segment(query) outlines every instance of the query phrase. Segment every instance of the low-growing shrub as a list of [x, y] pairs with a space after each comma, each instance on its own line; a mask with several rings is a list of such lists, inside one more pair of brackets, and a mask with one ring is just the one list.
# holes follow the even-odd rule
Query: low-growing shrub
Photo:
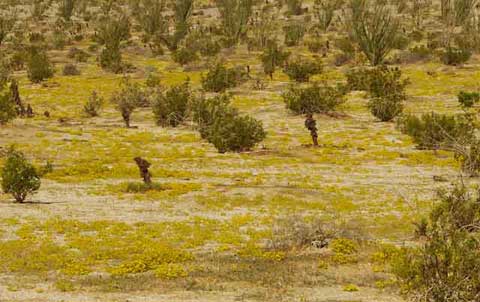
[[100, 111], [103, 106], [104, 102], [104, 99], [98, 95], [96, 91], [93, 91], [92, 94], [87, 101], [83, 108], [83, 110], [87, 116], [91, 117], [95, 117], [98, 116]]
[[284, 68], [284, 72], [288, 75], [290, 79], [299, 82], [308, 82], [311, 76], [322, 73], [322, 67], [321, 63], [316, 60], [297, 59], [288, 62]]
[[38, 83], [53, 76], [54, 72], [53, 66], [51, 64], [46, 52], [43, 48], [37, 46], [33, 46], [29, 48], [27, 58], [27, 66], [28, 78], [34, 83]]
[[67, 55], [68, 58], [73, 59], [77, 62], [87, 62], [88, 59], [90, 55], [86, 52], [78, 48], [74, 47], [71, 47]]
[[408, 80], [401, 80], [402, 75], [400, 69], [381, 66], [373, 69], [369, 75], [369, 81], [368, 90], [370, 97], [368, 104], [368, 107], [374, 116], [385, 122], [390, 121], [402, 113], [404, 106], [404, 102], [406, 99], [405, 89], [409, 82]]
[[81, 73], [78, 69], [76, 65], [74, 64], [66, 64], [64, 67], [62, 72], [64, 76], [71, 76], [80, 75]]
[[115, 105], [116, 109], [120, 112], [127, 128], [130, 128], [130, 123], [131, 115], [136, 108], [144, 106], [149, 103], [149, 102], [144, 93], [138, 84], [134, 84], [127, 80], [124, 82], [124, 86], [122, 90], [113, 94], [111, 98], [111, 102]]
[[465, 145], [472, 140], [474, 133], [474, 127], [471, 119], [464, 115], [446, 115], [433, 113], [424, 114], [420, 117], [413, 115], [404, 115], [398, 122], [398, 126], [402, 133], [406, 134], [412, 137], [413, 141], [422, 149], [452, 149], [456, 144]]
[[290, 47], [295, 46], [297, 46], [299, 43], [303, 38], [305, 34], [306, 30], [304, 25], [300, 23], [293, 23], [284, 27], [285, 39], [285, 45]]
[[270, 76], [271, 79], [273, 79], [273, 75], [277, 67], [282, 66], [286, 61], [290, 55], [290, 53], [285, 51], [278, 46], [277, 42], [273, 40], [268, 40], [266, 47], [263, 52], [260, 59], [261, 59], [264, 71], [265, 74]]
[[186, 65], [199, 59], [199, 58], [195, 50], [192, 49], [187, 47], [182, 47], [173, 52], [172, 57], [173, 61], [182, 65]]
[[22, 152], [18, 151], [11, 147], [7, 152], [6, 160], [2, 172], [2, 190], [8, 194], [12, 194], [16, 201], [17, 202], [24, 202], [28, 194], [33, 194], [39, 190], [41, 182], [39, 174], [33, 165], [29, 163], [25, 156]]
[[227, 89], [235, 87], [246, 80], [247, 76], [246, 72], [243, 67], [229, 68], [220, 63], [217, 63], [210, 68], [206, 76], [202, 77], [202, 86], [206, 91], [211, 92], [223, 92]]
[[474, 92], [470, 92], [460, 91], [458, 95], [458, 101], [464, 109], [465, 108], [470, 108], [480, 101], [480, 93]]
[[435, 302], [457, 301], [462, 302], [477, 301], [480, 288], [480, 280], [477, 275], [480, 268], [480, 243], [478, 239], [480, 234], [480, 199], [478, 190], [470, 190], [461, 182], [449, 190], [441, 190], [438, 195], [438, 201], [431, 213], [426, 225], [422, 239], [418, 246], [402, 249], [392, 261], [392, 268], [399, 281], [401, 288], [413, 298], [420, 297], [422, 301]]
[[441, 53], [440, 58], [443, 63], [447, 65], [460, 65], [467, 62], [470, 58], [472, 54], [470, 50], [461, 48], [449, 47], [448, 47]]
[[17, 116], [17, 108], [15, 103], [12, 99], [11, 93], [7, 90], [2, 87], [1, 82], [0, 85], [0, 125], [6, 124]]
[[291, 86], [282, 96], [287, 107], [289, 109], [297, 114], [318, 113], [328, 113], [334, 111], [337, 107], [345, 102], [344, 96], [345, 96], [346, 90], [342, 85], [330, 86], [323, 84], [314, 83], [314, 84], [307, 87], [301, 87]]
[[187, 82], [184, 84], [172, 87], [167, 91], [163, 93], [157, 93], [152, 103], [153, 111], [157, 125], [164, 126], [170, 126], [175, 127], [182, 123], [187, 116], [191, 94], [189, 83]]
[[210, 99], [201, 98], [196, 101], [193, 106], [194, 116], [194, 120], [198, 125], [201, 136], [215, 146], [220, 153], [224, 153], [228, 151], [238, 152], [247, 151], [252, 148], [266, 137], [266, 133], [261, 122], [249, 116], [241, 116], [235, 108], [231, 107], [227, 96], [218, 96]]

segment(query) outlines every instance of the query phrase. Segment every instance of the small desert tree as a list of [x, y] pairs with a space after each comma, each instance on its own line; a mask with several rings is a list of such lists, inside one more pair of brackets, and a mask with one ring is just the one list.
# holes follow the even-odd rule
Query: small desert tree
[[33, 165], [29, 163], [24, 154], [12, 147], [8, 150], [5, 163], [2, 172], [2, 188], [5, 193], [12, 194], [17, 202], [24, 202], [28, 194], [32, 194], [38, 191], [41, 183], [39, 174]]
[[204, 76], [202, 76], [202, 86], [205, 91], [210, 92], [223, 92], [228, 89], [235, 87], [246, 80], [246, 73], [243, 67], [228, 68], [223, 63], [218, 62], [210, 67], [207, 74]]
[[111, 102], [115, 105], [116, 108], [121, 114], [126, 127], [130, 128], [131, 115], [134, 111], [145, 103], [145, 96], [143, 92], [138, 84], [131, 83], [127, 78], [124, 83], [123, 89], [119, 92], [113, 94], [111, 98]]
[[101, 96], [100, 97], [96, 91], [93, 91], [91, 95], [85, 104], [83, 108], [83, 110], [86, 115], [90, 117], [94, 117], [98, 116], [104, 102], [104, 100]]
[[164, 93], [157, 93], [152, 104], [153, 111], [157, 125], [164, 126], [170, 126], [175, 127], [182, 123], [187, 116], [191, 94], [189, 82], [186, 82], [182, 84], [171, 88]]
[[374, 68], [369, 74], [368, 83], [368, 90], [370, 97], [368, 104], [368, 107], [374, 116], [384, 122], [390, 121], [402, 113], [404, 106], [404, 102], [406, 99], [405, 87], [410, 83], [407, 79], [401, 79], [402, 74], [400, 69], [396, 68], [390, 68], [383, 66]]
[[9, 91], [0, 85], [0, 125], [5, 124], [16, 117], [17, 115], [16, 105], [11, 96], [11, 95], [10, 91]]
[[372, 65], [376, 66], [382, 63], [386, 57], [395, 46], [400, 28], [398, 19], [393, 14], [388, 6], [380, 1], [375, 1], [374, 5], [371, 0], [350, 0], [348, 9], [347, 24], [350, 31], [350, 36], [358, 45], [360, 49], [366, 56]]
[[237, 44], [241, 38], [245, 36], [248, 28], [248, 23], [252, 12], [253, 0], [216, 0], [217, 6], [220, 12], [222, 27], [224, 36], [226, 40], [226, 46], [233, 46]]
[[100, 65], [104, 68], [116, 73], [120, 73], [124, 70], [124, 66], [122, 63], [122, 58], [120, 48], [121, 46], [121, 42], [127, 40], [130, 36], [130, 23], [127, 16], [123, 16], [116, 18], [110, 18], [103, 20], [99, 26], [98, 37], [99, 42], [105, 46], [101, 53], [100, 58]]
[[290, 53], [282, 50], [278, 45], [276, 41], [269, 40], [266, 47], [261, 57], [262, 64], [265, 74], [269, 75], [271, 79], [273, 79], [273, 75], [277, 67], [282, 66], [286, 61], [290, 55]]
[[44, 80], [52, 77], [54, 73], [53, 67], [47, 55], [46, 51], [43, 47], [39, 46], [32, 46], [28, 48], [27, 59], [27, 66], [28, 78], [34, 83], [38, 83]]

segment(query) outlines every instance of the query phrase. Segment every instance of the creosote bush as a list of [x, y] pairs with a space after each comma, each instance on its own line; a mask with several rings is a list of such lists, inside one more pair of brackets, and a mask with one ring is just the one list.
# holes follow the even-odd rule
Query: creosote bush
[[98, 95], [96, 91], [93, 91], [92, 94], [84, 105], [83, 110], [86, 115], [90, 117], [94, 117], [98, 116], [100, 111], [103, 106], [104, 102], [104, 100], [102, 97]]
[[46, 79], [51, 78], [54, 74], [54, 70], [52, 64], [51, 64], [46, 52], [45, 49], [39, 46], [32, 46], [28, 48], [27, 61], [27, 66], [28, 78], [34, 83], [38, 83]]
[[27, 196], [38, 191], [41, 183], [39, 174], [33, 165], [30, 164], [22, 152], [16, 150], [11, 146], [7, 153], [6, 160], [2, 170], [2, 190], [8, 194], [12, 194], [16, 201], [17, 202], [24, 202]]
[[465, 108], [470, 108], [480, 101], [480, 93], [474, 92], [470, 92], [460, 91], [458, 95], [458, 101], [464, 109]]
[[157, 125], [175, 127], [182, 123], [188, 114], [189, 104], [191, 96], [189, 81], [185, 83], [171, 88], [164, 93], [158, 92], [155, 96], [152, 105], [154, 115]]
[[11, 92], [5, 88], [6, 84], [4, 84], [0, 83], [0, 125], [1, 125], [5, 124], [13, 119], [17, 116], [17, 108], [15, 103], [12, 98]]
[[428, 219], [418, 225], [422, 228], [416, 232], [423, 237], [419, 247], [403, 248], [392, 261], [393, 271], [396, 275], [404, 292], [410, 295], [411, 299], [429, 302], [442, 302], [453, 301], [466, 302], [478, 300], [478, 294], [480, 290], [480, 280], [477, 275], [480, 268], [480, 243], [478, 239], [480, 234], [480, 199], [478, 190], [470, 190], [463, 182], [448, 190], [441, 190], [438, 194], [438, 200]]
[[288, 62], [284, 68], [284, 72], [288, 75], [291, 80], [295, 80], [297, 82], [308, 82], [311, 76], [322, 73], [322, 67], [321, 63], [317, 60], [296, 59]]
[[374, 116], [384, 122], [387, 122], [392, 120], [403, 112], [404, 104], [403, 104], [406, 99], [405, 87], [410, 83], [407, 79], [401, 80], [402, 72], [397, 68], [389, 68], [384, 66], [373, 68], [368, 79], [369, 83], [368, 88], [368, 92], [370, 96], [370, 99], [368, 103], [368, 107]]
[[116, 109], [121, 113], [123, 120], [127, 128], [131, 128], [130, 127], [131, 114], [135, 111], [134, 110], [145, 105], [148, 101], [145, 96], [143, 91], [138, 84], [131, 83], [128, 79], [126, 79], [123, 86], [122, 90], [113, 94], [111, 98], [111, 102], [115, 105]]
[[214, 145], [220, 153], [224, 153], [228, 151], [238, 152], [247, 151], [254, 147], [258, 143], [262, 141], [267, 136], [264, 130], [261, 122], [249, 116], [241, 116], [236, 108], [231, 107], [229, 97], [224, 95], [220, 95], [209, 99], [203, 98], [197, 99], [193, 105], [193, 119], [198, 125], [199, 131], [202, 137]]
[[407, 134], [412, 137], [413, 141], [422, 149], [447, 149], [452, 150], [457, 145], [466, 145], [473, 139], [474, 131], [474, 127], [471, 118], [467, 115], [462, 114], [456, 115], [446, 115], [433, 113], [424, 114], [420, 117], [413, 115], [403, 115], [398, 121], [398, 126], [402, 133]]
[[307, 87], [302, 87], [290, 86], [288, 90], [282, 94], [286, 107], [297, 114], [320, 113], [329, 113], [336, 110], [337, 107], [345, 102], [346, 89], [342, 85], [330, 86], [323, 84], [315, 83]]
[[273, 80], [273, 75], [277, 67], [283, 66], [286, 61], [290, 55], [290, 53], [284, 50], [279, 46], [278, 46], [277, 42], [273, 40], [269, 40], [260, 58], [262, 62], [264, 73], [269, 76]]
[[205, 91], [210, 92], [223, 92], [229, 88], [233, 88], [245, 81], [247, 78], [246, 72], [243, 67], [228, 68], [221, 63], [217, 63], [208, 69], [208, 73], [204, 76], [202, 76], [202, 86]]

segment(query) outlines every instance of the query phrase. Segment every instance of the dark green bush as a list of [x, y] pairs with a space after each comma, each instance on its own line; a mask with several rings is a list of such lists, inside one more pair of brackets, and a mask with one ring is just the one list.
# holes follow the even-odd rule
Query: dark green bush
[[17, 116], [16, 104], [12, 101], [11, 93], [7, 90], [3, 88], [1, 84], [0, 85], [0, 125], [6, 124], [8, 122], [13, 119]]
[[288, 62], [284, 68], [284, 72], [288, 75], [290, 79], [299, 82], [308, 82], [311, 76], [322, 73], [322, 66], [320, 62], [316, 60], [297, 59]]
[[285, 45], [290, 47], [293, 46], [297, 46], [299, 43], [303, 38], [305, 34], [306, 30], [304, 25], [300, 23], [293, 23], [284, 27], [285, 41]]
[[23, 153], [19, 152], [12, 147], [8, 150], [5, 163], [2, 172], [2, 190], [8, 194], [12, 194], [17, 202], [24, 202], [28, 194], [32, 194], [39, 190], [41, 182], [39, 174], [33, 165], [28, 162]]
[[447, 65], [460, 65], [468, 61], [472, 55], [471, 51], [467, 49], [451, 47], [447, 47], [441, 54], [440, 58], [443, 63]]
[[149, 102], [140, 86], [137, 84], [132, 83], [126, 78], [122, 90], [113, 94], [111, 98], [111, 102], [115, 105], [116, 108], [121, 114], [126, 127], [130, 129], [130, 123], [131, 115], [136, 109], [140, 107], [144, 107], [149, 104]]
[[157, 125], [164, 126], [170, 126], [175, 127], [182, 123], [186, 117], [188, 113], [189, 104], [191, 95], [189, 82], [185, 82], [184, 84], [172, 87], [164, 93], [157, 93], [152, 103], [153, 111]]
[[403, 104], [406, 98], [405, 89], [409, 82], [408, 80], [401, 80], [402, 72], [397, 68], [389, 68], [384, 66], [380, 66], [371, 70], [368, 77], [368, 92], [370, 96], [370, 99], [368, 103], [368, 107], [374, 116], [385, 122], [390, 121], [403, 112], [404, 105]]
[[101, 109], [104, 103], [104, 99], [98, 95], [96, 91], [93, 91], [92, 94], [87, 101], [83, 109], [86, 114], [90, 117], [94, 117], [98, 116]]
[[36, 46], [32, 46], [28, 49], [27, 62], [27, 66], [28, 78], [34, 83], [38, 83], [46, 79], [51, 78], [54, 74], [54, 70], [51, 64], [46, 52], [43, 48]]
[[462, 183], [457, 185], [453, 189], [440, 191], [438, 195], [438, 200], [428, 220], [420, 224], [423, 228], [419, 232], [422, 236], [422, 240], [417, 247], [406, 248], [393, 259], [393, 271], [400, 282], [401, 288], [412, 297], [421, 297], [421, 301], [430, 302], [446, 302], [451, 301], [466, 302], [477, 301], [480, 290], [480, 279], [478, 275], [480, 268], [480, 243], [478, 239], [480, 235], [480, 199], [478, 190], [474, 191], [467, 189], [465, 185]]
[[454, 148], [456, 144], [464, 145], [472, 140], [474, 133], [474, 127], [471, 119], [465, 115], [446, 115], [433, 113], [424, 114], [420, 117], [412, 115], [404, 115], [398, 122], [398, 126], [402, 133], [406, 134], [412, 137], [414, 142], [422, 149], [450, 149]]
[[201, 136], [208, 141], [213, 144], [220, 153], [224, 153], [228, 151], [238, 152], [247, 151], [254, 147], [258, 143], [262, 141], [266, 136], [261, 122], [249, 116], [240, 116], [237, 110], [229, 105], [229, 98], [225, 96], [218, 96], [211, 99], [207, 99], [203, 98], [196, 101], [193, 106], [194, 120], [198, 125]]
[[275, 71], [276, 67], [282, 66], [286, 61], [290, 55], [290, 53], [282, 50], [278, 45], [276, 41], [273, 40], [269, 40], [264, 51], [261, 56], [262, 63], [265, 74], [269, 75], [273, 80], [273, 75]]
[[466, 108], [470, 108], [480, 101], [480, 93], [474, 92], [470, 92], [460, 91], [458, 95], [458, 100], [462, 107]]
[[222, 63], [217, 63], [210, 68], [206, 76], [202, 77], [202, 86], [206, 91], [211, 92], [223, 92], [227, 89], [235, 87], [246, 80], [247, 75], [243, 67], [229, 68], [225, 67]]
[[339, 85], [335, 87], [316, 83], [305, 88], [301, 87], [291, 86], [282, 96], [288, 109], [298, 114], [317, 113], [328, 113], [334, 111], [337, 107], [345, 102], [344, 98], [346, 91], [344, 87]]
[[182, 65], [186, 65], [199, 59], [199, 58], [196, 51], [190, 48], [184, 47], [178, 49], [172, 53], [172, 57], [173, 61]]

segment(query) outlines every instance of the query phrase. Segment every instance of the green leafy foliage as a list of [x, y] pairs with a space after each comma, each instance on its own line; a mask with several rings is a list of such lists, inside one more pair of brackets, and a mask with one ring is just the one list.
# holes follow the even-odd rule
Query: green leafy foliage
[[230, 106], [229, 97], [222, 95], [210, 99], [202, 98], [197, 100], [194, 104], [193, 108], [194, 116], [194, 120], [198, 125], [201, 136], [215, 146], [220, 153], [224, 153], [228, 151], [238, 152], [247, 151], [254, 147], [258, 143], [262, 141], [267, 136], [264, 130], [261, 122], [249, 116], [241, 116], [236, 109]]
[[208, 72], [206, 76], [202, 77], [202, 86], [205, 91], [212, 92], [223, 92], [228, 89], [235, 87], [246, 80], [246, 72], [243, 67], [229, 68], [225, 66], [221, 63], [217, 63], [210, 67]]
[[345, 96], [346, 90], [342, 85], [332, 86], [315, 83], [307, 87], [290, 86], [288, 90], [282, 95], [288, 109], [298, 114], [319, 113], [329, 113], [335, 110], [337, 107], [345, 102], [344, 96]]
[[422, 149], [451, 149], [456, 145], [464, 145], [473, 139], [474, 127], [472, 121], [467, 115], [446, 115], [433, 113], [424, 114], [420, 117], [412, 115], [404, 115], [398, 122], [398, 126], [402, 133], [407, 134], [412, 137], [414, 142]]
[[191, 97], [190, 86], [189, 82], [185, 82], [185, 83], [171, 88], [163, 93], [157, 93], [152, 103], [153, 112], [155, 117], [155, 120], [158, 125], [175, 127], [184, 121], [188, 113], [190, 99]]
[[480, 243], [478, 239], [480, 227], [480, 205], [479, 192], [470, 190], [462, 183], [449, 190], [440, 191], [438, 195], [438, 202], [431, 213], [428, 221], [420, 224], [422, 228], [417, 234], [421, 235], [423, 239], [419, 247], [405, 249], [393, 260], [393, 270], [400, 281], [404, 291], [412, 296], [422, 297], [422, 301], [433, 302], [459, 301], [460, 302], [475, 301], [480, 291], [480, 280], [477, 275], [480, 268]]
[[288, 75], [291, 80], [295, 80], [297, 82], [308, 82], [311, 76], [322, 73], [322, 67], [321, 63], [317, 60], [296, 59], [288, 62], [284, 68], [284, 72]]
[[12, 147], [8, 150], [5, 163], [2, 170], [2, 190], [8, 194], [12, 194], [17, 202], [24, 202], [29, 193], [30, 194], [34, 193], [39, 190], [41, 182], [40, 177], [34, 166], [30, 164], [22, 152], [18, 151]]
[[43, 47], [37, 46], [32, 46], [28, 48], [27, 61], [27, 66], [28, 78], [34, 83], [38, 83], [46, 79], [53, 77], [54, 73], [53, 67], [47, 55], [46, 51]]

